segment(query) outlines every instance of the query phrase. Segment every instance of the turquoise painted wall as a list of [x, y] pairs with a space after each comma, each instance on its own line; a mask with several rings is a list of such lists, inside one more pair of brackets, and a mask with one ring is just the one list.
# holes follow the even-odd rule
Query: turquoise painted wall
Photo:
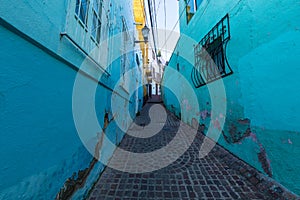
[[[113, 61], [108, 70], [111, 74], [110, 78], [101, 79], [107, 86], [113, 88], [120, 75], [120, 51], [118, 44], [109, 43], [105, 46], [97, 45], [90, 40], [90, 28], [86, 31], [79, 25], [74, 16], [76, 0], [63, 1], [59, 0], [47, 1], [38, 1], [26, 0], [19, 2], [1, 1], [0, 12], [0, 123], [0, 199], [54, 199], [56, 195], [67, 179], [75, 173], [88, 167], [92, 159], [92, 155], [86, 150], [79, 137], [73, 121], [72, 106], [72, 95], [74, 82], [77, 71], [85, 58], [82, 53], [65, 38], [60, 38], [60, 32], [67, 32], [87, 53], [96, 48], [95, 58], [102, 66]], [[117, 1], [104, 1], [102, 40], [106, 40], [110, 36], [116, 35], [122, 31], [122, 17], [123, 15], [130, 31], [133, 27], [132, 1], [121, 2]], [[99, 122], [102, 126], [105, 112], [111, 110], [110, 100], [111, 91], [98, 84], [95, 100], [96, 104], [95, 108]], [[141, 87], [133, 97], [125, 96], [133, 102], [124, 101], [120, 102], [120, 114], [128, 107], [132, 116], [142, 107], [143, 91]], [[97, 163], [93, 169], [83, 188], [76, 193], [73, 199], [80, 199], [86, 195], [91, 186], [95, 181], [104, 167], [102, 163]], [[134, 69], [136, 80], [132, 81], [128, 80], [128, 87], [132, 88], [136, 82], [141, 82], [141, 73], [136, 63], [135, 51], [128, 52], [128, 62], [125, 70]], [[118, 144], [124, 135], [113, 120], [105, 132], [114, 144]], [[85, 64], [82, 69], [92, 77], [97, 77], [99, 72], [94, 65]], [[104, 144], [102, 150], [103, 161], [109, 159], [114, 149], [107, 149]], [[49, 55], [50, 51], [73, 65], [73, 69], [66, 63]], [[42, 49], [21, 37], [25, 35], [41, 45]], [[7, 23], [20, 31], [19, 35], [6, 27]], [[86, 77], [86, 85], [96, 84], [91, 78]], [[91, 133], [90, 140], [96, 143], [97, 133]], [[91, 20], [87, 23], [91, 25]]]
[[[224, 134], [229, 136], [233, 126], [243, 133], [250, 126], [251, 134], [237, 143], [227, 143], [222, 134], [217, 142], [242, 159], [264, 173], [271, 173], [273, 178], [295, 193], [300, 194], [300, 177], [298, 173], [300, 166], [299, 158], [300, 154], [300, 109], [298, 101], [300, 97], [299, 89], [300, 63], [299, 59], [300, 53], [300, 2], [296, 0], [283, 1], [273, 0], [264, 2], [260, 1], [234, 0], [229, 1], [213, 0], [204, 0], [197, 11], [187, 25], [185, 12], [180, 21], [181, 36], [167, 67], [177, 69], [177, 62], [180, 67], [180, 73], [191, 82], [191, 71], [194, 64], [194, 53], [193, 48], [210, 30], [219, 21], [228, 13], [230, 18], [231, 38], [228, 43], [226, 53], [229, 63], [235, 73], [223, 79], [226, 92], [226, 99], [227, 113], [220, 113], [226, 117], [224, 129]], [[189, 116], [182, 119], [190, 124], [193, 117], [198, 116], [200, 124], [208, 126], [211, 119], [205, 113], [211, 111], [210, 98], [207, 86], [194, 90], [198, 96], [201, 113], [194, 113], [191, 109]], [[163, 97], [167, 107], [179, 115], [180, 105], [184, 101], [192, 104], [183, 90], [178, 102], [166, 89]], [[163, 78], [165, 84], [176, 84], [177, 76], [166, 71]], [[185, 2], [180, 0], [180, 14], [185, 8]], [[251, 120], [249, 125], [242, 124], [245, 119]]]

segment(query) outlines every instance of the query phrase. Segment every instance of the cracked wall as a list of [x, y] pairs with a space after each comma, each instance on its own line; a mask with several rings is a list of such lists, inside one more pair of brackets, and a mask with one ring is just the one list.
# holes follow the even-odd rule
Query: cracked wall
[[[223, 16], [228, 13], [230, 18], [231, 38], [228, 43], [226, 50], [227, 57], [234, 74], [223, 79], [227, 97], [223, 100], [227, 107], [227, 113], [220, 113], [218, 119], [211, 119], [210, 115], [211, 109], [210, 95], [206, 86], [194, 90], [197, 94], [200, 107], [200, 113], [194, 113], [187, 110], [189, 114], [181, 119], [190, 124], [195, 124], [195, 118], [201, 124], [205, 134], [208, 126], [211, 121], [215, 129], [220, 129], [219, 124], [220, 118], [226, 117], [225, 125], [217, 142], [239, 157], [259, 170], [270, 176], [294, 192], [300, 195], [300, 190], [298, 170], [300, 166], [299, 157], [300, 127], [299, 123], [300, 119], [300, 107], [298, 106], [299, 92], [297, 92], [299, 87], [298, 78], [300, 74], [300, 63], [298, 58], [300, 54], [300, 13], [300, 3], [296, 0], [285, 2], [275, 0], [264, 2], [242, 0], [222, 1], [216, 1], [204, 0], [188, 25], [184, 14], [180, 21], [181, 35], [167, 68], [175, 68], [178, 64], [186, 67], [179, 72], [192, 83], [190, 79], [194, 60], [193, 45], [197, 44]], [[178, 100], [166, 89], [163, 96], [167, 108], [175, 113], [179, 111], [181, 106], [188, 108], [187, 103], [192, 104], [183, 89]], [[177, 75], [165, 72], [163, 81], [167, 84], [176, 84], [175, 80], [180, 79]], [[180, 12], [184, 10], [185, 2], [180, 0]], [[195, 41], [191, 42], [184, 35], [191, 37]], [[186, 60], [191, 60], [191, 64]]]
[[[67, 40], [60, 38], [60, 32], [71, 30], [75, 20], [74, 13], [68, 19], [68, 15], [74, 11], [75, 1], [63, 1], [59, 0], [47, 1], [37, 1], [27, 0], [20, 2], [13, 2], [5, 0], [1, 3], [0, 12], [0, 36], [1, 40], [0, 51], [0, 151], [1, 158], [0, 165], [0, 180], [6, 180], [0, 182], [0, 199], [54, 199], [62, 187], [69, 185], [74, 181], [84, 179], [73, 195], [73, 199], [82, 199], [86, 194], [104, 168], [103, 164], [99, 162], [93, 162], [93, 157], [83, 145], [77, 134], [72, 115], [72, 96], [73, 86], [77, 71], [85, 56]], [[104, 8], [105, 25], [111, 26], [111, 35], [120, 33], [122, 26], [121, 15], [125, 17], [129, 29], [133, 29], [132, 1], [105, 1]], [[99, 84], [96, 93], [96, 104], [95, 108], [99, 123], [103, 126], [104, 113], [111, 111], [111, 91]], [[127, 108], [133, 117], [140, 108], [143, 101], [143, 90], [139, 89], [132, 98], [133, 102], [128, 104], [124, 101], [120, 101], [119, 113], [124, 113]], [[105, 131], [109, 139], [115, 144], [119, 144], [125, 134], [112, 121]], [[106, 85], [112, 88], [120, 75], [120, 57], [111, 64], [111, 78], [101, 79]], [[92, 78], [96, 70], [92, 67], [87, 66], [86, 84], [97, 84]], [[138, 69], [135, 63], [135, 55], [132, 51], [128, 56], [128, 64], [125, 69]], [[107, 148], [104, 143], [101, 155], [105, 161], [109, 159], [114, 149]], [[96, 132], [91, 132], [90, 145], [95, 147], [98, 136]], [[136, 81], [128, 81], [128, 85], [132, 88]], [[140, 77], [139, 69], [132, 76]], [[73, 38], [81, 44], [85, 43], [78, 38]], [[92, 42], [90, 46], [82, 45], [89, 50], [92, 46]], [[118, 47], [110, 46], [113, 51]], [[115, 50], [116, 55], [121, 50]], [[68, 22], [69, 29], [65, 29]], [[109, 22], [110, 17], [115, 18]]]

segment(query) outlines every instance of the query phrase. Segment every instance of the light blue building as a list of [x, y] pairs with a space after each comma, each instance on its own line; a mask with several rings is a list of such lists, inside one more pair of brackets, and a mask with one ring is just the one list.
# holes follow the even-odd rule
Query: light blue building
[[[0, 199], [54, 199], [61, 190], [60, 199], [74, 194], [73, 198], [80, 198], [84, 196], [92, 184], [96, 181], [104, 167], [100, 162], [93, 162], [93, 157], [88, 150], [93, 154], [102, 133], [97, 133], [93, 127], [89, 126], [89, 107], [92, 102], [84, 102], [85, 98], [84, 94], [94, 95], [96, 116], [101, 126], [105, 127], [105, 120], [110, 121], [105, 132], [112, 143], [118, 144], [125, 133], [111, 120], [118, 117], [123, 119], [124, 127], [128, 126], [130, 119], [123, 113], [129, 111], [132, 117], [140, 110], [143, 103], [143, 91], [141, 87], [131, 95], [126, 91], [141, 83], [142, 77], [142, 59], [138, 46], [134, 47], [134, 33], [129, 30], [135, 30], [132, 1], [104, 0], [66, 0], [36, 1], [32, 0], [16, 1], [3, 0], [0, 7], [0, 139], [0, 152], [1, 156], [0, 167]], [[83, 99], [74, 102], [73, 90], [75, 80], [79, 75], [83, 84], [81, 89], [88, 92], [77, 95]], [[119, 97], [118, 111], [114, 117], [111, 111], [111, 101], [112, 95]], [[113, 152], [114, 148], [106, 148], [104, 143], [101, 152], [101, 158], [107, 161]], [[79, 124], [73, 120], [74, 109], [80, 107], [78, 117], [82, 120]], [[114, 92], [115, 83], [121, 78], [122, 92]], [[86, 135], [76, 135], [81, 126], [80, 123], [86, 125]], [[135, 79], [129, 78], [123, 74], [131, 69]], [[88, 151], [82, 142], [84, 136], [93, 143], [86, 144]], [[92, 87], [96, 85], [96, 91], [87, 91]], [[72, 182], [77, 181], [76, 188]], [[121, 31], [126, 34], [120, 35]]]
[[[300, 167], [300, 123], [299, 89], [300, 63], [299, 59], [300, 53], [300, 4], [299, 0], [280, 1], [276, 0], [262, 1], [230, 0], [232, 1], [210, 0], [180, 0], [180, 29], [181, 35], [164, 75], [163, 85], [180, 83], [181, 76], [188, 80], [197, 96], [200, 107], [200, 112], [195, 114], [194, 103], [181, 85], [174, 86], [182, 90], [181, 95], [176, 97], [168, 90], [164, 88], [163, 99], [168, 109], [174, 112], [190, 125], [196, 121], [206, 126], [205, 134], [211, 122], [221, 135], [211, 137], [235, 155], [276, 180], [295, 193], [300, 194], [300, 177], [298, 171]], [[212, 118], [212, 98], [214, 98], [226, 105], [225, 112], [215, 113], [216, 117]], [[221, 93], [214, 93], [209, 89], [219, 87], [225, 89], [225, 96], [221, 96]], [[214, 68], [212, 63], [208, 60], [208, 54], [218, 67]], [[186, 115], [182, 116], [180, 107], [184, 107]], [[222, 130], [220, 126], [221, 122], [225, 118], [225, 124]], [[174, 73], [170, 69], [175, 69], [179, 73]], [[208, 51], [203, 51], [202, 46]]]

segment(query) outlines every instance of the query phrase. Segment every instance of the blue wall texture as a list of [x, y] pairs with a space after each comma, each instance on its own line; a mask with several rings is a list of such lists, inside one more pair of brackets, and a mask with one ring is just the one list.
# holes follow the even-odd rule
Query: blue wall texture
[[[227, 109], [226, 113], [220, 113], [220, 117], [226, 116], [223, 135], [222, 133], [217, 142], [245, 161], [273, 178], [295, 193], [300, 194], [300, 177], [298, 171], [300, 167], [300, 125], [299, 89], [300, 63], [299, 59], [300, 53], [300, 4], [299, 0], [281, 1], [274, 0], [268, 1], [253, 1], [239, 0], [224, 1], [218, 0], [214, 1], [204, 0], [188, 24], [185, 13], [186, 1], [180, 0], [180, 13], [184, 12], [183, 16], [180, 21], [181, 36], [172, 56], [168, 67], [176, 69], [179, 65], [179, 73], [189, 80], [192, 88], [191, 74], [194, 63], [194, 53], [193, 48], [228, 12], [230, 21], [231, 37], [225, 50], [230, 65], [233, 70], [233, 74], [208, 85], [212, 85], [220, 83], [224, 84], [226, 95], [224, 99]], [[199, 123], [208, 126], [211, 121], [218, 121], [210, 118], [211, 106], [211, 97], [208, 91], [208, 86], [204, 86], [194, 90], [198, 97], [201, 113], [196, 113], [188, 109], [189, 115], [182, 117], [184, 121], [192, 125], [192, 118], [198, 119]], [[165, 89], [163, 96], [166, 107], [180, 116], [180, 107], [194, 104], [182, 90], [182, 96], [176, 97]], [[178, 77], [166, 69], [163, 80], [165, 85], [178, 83]], [[239, 140], [235, 142], [228, 140], [228, 137], [234, 137], [239, 136]], [[250, 132], [245, 133], [248, 127]]]
[[[93, 158], [79, 138], [73, 119], [72, 106], [72, 99], [73, 87], [77, 72], [86, 57], [64, 37], [60, 37], [60, 32], [66, 32], [85, 50], [89, 52], [96, 48], [95, 59], [102, 65], [112, 62], [108, 69], [111, 76], [102, 80], [106, 86], [98, 85], [95, 98], [95, 108], [99, 123], [103, 126], [105, 112], [111, 112], [110, 100], [112, 93], [108, 88], [113, 88], [120, 75], [120, 50], [113, 55], [108, 53], [119, 47], [111, 43], [106, 46], [97, 45], [91, 39], [89, 25], [93, 22], [91, 17], [85, 30], [75, 17], [75, 10], [76, 0], [63, 1], [59, 0], [47, 1], [39, 1], [25, 0], [21, 2], [14, 2], [3, 0], [0, 7], [0, 131], [0, 199], [54, 199], [59, 191], [64, 185], [65, 181], [75, 173], [88, 167]], [[106, 1], [103, 5], [103, 18], [102, 41], [121, 32], [124, 18], [128, 29], [133, 29], [132, 1]], [[98, 162], [93, 168], [84, 186], [75, 193], [73, 199], [80, 199], [85, 195], [104, 169], [104, 165]], [[125, 99], [131, 99], [131, 104], [126, 100], [122, 102], [120, 113], [124, 112], [127, 104], [132, 116], [136, 115], [142, 104], [143, 91], [141, 87], [133, 97], [125, 96]], [[127, 57], [126, 70], [133, 69], [137, 78], [134, 82], [128, 81], [128, 87], [132, 87], [137, 82], [141, 81], [140, 71], [136, 63], [135, 52], [128, 52]], [[124, 134], [117, 126], [113, 120], [105, 132], [114, 144], [119, 144]], [[97, 84], [93, 78], [99, 78], [95, 73], [96, 65], [86, 65], [83, 70], [90, 76], [85, 76], [86, 84]], [[108, 160], [114, 149], [107, 149], [104, 144], [101, 153], [102, 159]], [[97, 142], [97, 133], [90, 133], [93, 136], [89, 140]], [[113, 115], [109, 113], [109, 119]]]

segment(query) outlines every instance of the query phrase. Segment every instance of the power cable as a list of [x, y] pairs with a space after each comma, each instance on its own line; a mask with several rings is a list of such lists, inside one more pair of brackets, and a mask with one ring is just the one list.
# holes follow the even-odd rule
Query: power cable
[[148, 8], [150, 17], [150, 21], [152, 29], [151, 33], [152, 31], [152, 33], [154, 45], [155, 54], [157, 55], [157, 51], [156, 44], [155, 35], [153, 30], [154, 26], [153, 15], [153, 11], [152, 13], [153, 8], [152, 3], [151, 4], [150, 0], [147, 0], [148, 4]]
[[156, 12], [156, 14], [159, 10], [161, 3], [162, 0], [160, 0], [157, 7]]
[[156, 33], [156, 39], [158, 45], [159, 43], [158, 33], [157, 24], [157, 14], [156, 3], [155, 5], [156, 0], [151, 1], [153, 2], [153, 6], [154, 16], [155, 27]]
[[161, 47], [164, 48], [165, 47], [172, 34], [180, 20], [186, 10], [186, 9], [188, 5], [191, 0], [189, 0], [186, 4], [186, 5], [182, 12], [181, 12], [179, 17], [172, 29], [169, 35], [168, 36], [168, 37], [165, 42], [163, 46]]
[[167, 36], [167, 31], [166, 33], [167, 27], [166, 29], [167, 25], [167, 17], [166, 4], [166, 0], [164, 0], [164, 10], [165, 24], [165, 28], [164, 33], [165, 31], [165, 37], [166, 51], [166, 57], [167, 55], [167, 46], [166, 42]]
[[145, 25], [147, 25], [147, 19], [145, 7], [144, 1], [140, 0], [140, 3], [143, 8], [143, 14], [145, 21]]

